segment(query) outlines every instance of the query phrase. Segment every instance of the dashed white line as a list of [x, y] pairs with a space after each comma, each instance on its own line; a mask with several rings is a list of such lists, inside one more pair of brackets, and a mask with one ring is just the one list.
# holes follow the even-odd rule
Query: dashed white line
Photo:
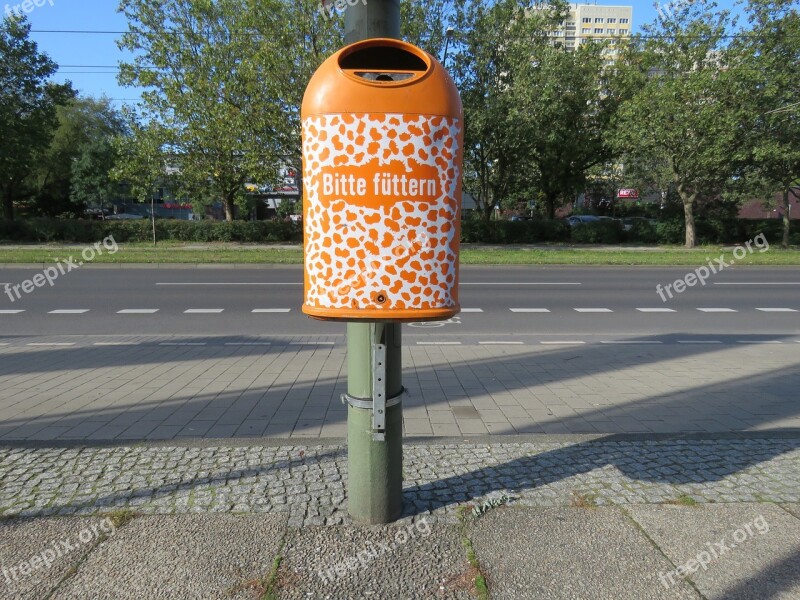
[[225, 309], [218, 309], [188, 309], [184, 311], [184, 314], [215, 314], [222, 313]]
[[647, 344], [662, 344], [662, 341], [654, 340], [609, 340], [607, 341], [601, 341], [600, 344], [615, 344], [624, 345]]
[[254, 309], [250, 312], [255, 313], [288, 313], [292, 310], [289, 308], [269, 308], [267, 309]]
[[9, 309], [2, 309], [4, 310], [0, 310], [0, 314], [18, 314], [26, 311], [23, 310], [25, 309], [15, 309], [17, 310]]
[[552, 312], [546, 308], [510, 308], [509, 310], [514, 313], [547, 313]]
[[737, 340], [736, 343], [743, 344], [782, 344], [782, 341], [774, 340]]
[[30, 346], [74, 346], [75, 344], [73, 341], [72, 343], [66, 342], [41, 342], [39, 343], [29, 343], [25, 345]]
[[540, 341], [540, 344], [545, 345], [581, 345], [587, 343], [584, 341], [580, 341], [574, 340], [576, 341]]
[[228, 342], [223, 345], [228, 346], [269, 346], [272, 344], [269, 342]]
[[800, 282], [715, 282], [714, 285], [767, 285], [771, 286], [776, 285], [800, 285]]
[[675, 313], [676, 310], [668, 308], [636, 308], [637, 311], [644, 313]]
[[609, 313], [613, 312], [613, 310], [606, 308], [574, 308], [575, 311], [581, 313]]
[[96, 342], [91, 345], [98, 346], [134, 346], [138, 345], [137, 343], [127, 342]]
[[162, 342], [158, 344], [161, 346], [204, 346], [207, 344], [204, 342]]
[[479, 345], [522, 345], [525, 343], [521, 341], [478, 341]]
[[727, 308], [718, 308], [712, 307], [710, 308], [697, 308], [698, 311], [709, 313], [735, 313], [739, 311], [733, 309]]
[[448, 342], [426, 341], [416, 341], [417, 345], [461, 345], [461, 342], [447, 341]]
[[766, 312], [774, 312], [778, 313], [793, 312], [797, 312], [797, 310], [796, 309], [786, 308], [756, 308], [757, 311]]
[[460, 311], [462, 313], [484, 313], [483, 309], [479, 308], [461, 308]]
[[331, 345], [331, 346], [335, 344], [335, 342], [329, 341], [315, 341], [305, 342], [295, 341], [288, 344], [291, 345], [309, 346], [322, 345]]
[[89, 312], [89, 309], [57, 309], [57, 310], [49, 311], [48, 315], [49, 314], [83, 314]]
[[303, 285], [303, 282], [156, 282], [155, 285], [166, 286], [270, 286], [293, 285]]
[[575, 285], [582, 285], [578, 282], [460, 282], [460, 285], [470, 285], [493, 286], [499, 285], [510, 286], [536, 286], [540, 285], [542, 286]]
[[682, 344], [722, 344], [722, 341], [716, 340], [678, 340], [677, 343]]
[[117, 314], [152, 314], [156, 313], [160, 309], [123, 309], [117, 312]]

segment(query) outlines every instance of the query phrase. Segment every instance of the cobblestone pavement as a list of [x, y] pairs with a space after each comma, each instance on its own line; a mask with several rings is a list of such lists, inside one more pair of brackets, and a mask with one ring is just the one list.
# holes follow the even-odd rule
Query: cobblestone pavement
[[[409, 444], [404, 447], [404, 476], [405, 516], [413, 519], [428, 515], [432, 522], [455, 522], [457, 504], [481, 502], [504, 493], [515, 503], [527, 506], [563, 506], [587, 501], [602, 504], [642, 504], [670, 502], [685, 494], [698, 502], [800, 502], [800, 438], [766, 438], [624, 441], [599, 440], [570, 442]], [[348, 524], [345, 496], [347, 469], [346, 449], [343, 445], [208, 447], [131, 446], [68, 448], [0, 448], [0, 516], [87, 515], [126, 507], [143, 514], [205, 513], [209, 512], [288, 513], [290, 526]]]

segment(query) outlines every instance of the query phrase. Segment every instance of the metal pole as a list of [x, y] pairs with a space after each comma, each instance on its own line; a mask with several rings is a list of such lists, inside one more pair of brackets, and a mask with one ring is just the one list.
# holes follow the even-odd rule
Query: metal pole
[[[374, 524], [390, 522], [399, 517], [402, 511], [402, 404], [398, 401], [402, 391], [401, 324], [388, 322], [372, 323], [351, 323], [347, 327], [348, 396], [358, 399], [371, 399], [373, 402], [348, 403], [348, 507], [351, 518], [357, 524]], [[363, 0], [345, 11], [345, 42], [349, 44], [360, 40], [378, 37], [400, 38], [400, 15], [399, 0]], [[376, 431], [373, 417], [374, 397], [378, 388], [384, 393], [385, 409], [383, 434]], [[377, 358], [385, 358], [385, 365], [376, 365], [376, 353], [386, 353]], [[381, 376], [385, 372], [384, 381], [377, 381]]]

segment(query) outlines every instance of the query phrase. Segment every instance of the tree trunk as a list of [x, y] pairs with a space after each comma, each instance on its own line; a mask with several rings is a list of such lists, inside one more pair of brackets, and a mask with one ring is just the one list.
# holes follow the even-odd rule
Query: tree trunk
[[2, 189], [2, 195], [3, 215], [6, 220], [14, 220], [13, 205], [13, 195], [10, 189], [6, 188]]
[[233, 221], [234, 215], [234, 198], [231, 196], [225, 197], [223, 202], [224, 204], [226, 221], [230, 222]]
[[789, 246], [790, 222], [790, 211], [791, 207], [789, 199], [789, 188], [784, 186], [783, 195], [783, 206], [784, 210], [783, 219], [783, 227], [782, 248], [787, 249]]
[[555, 206], [557, 197], [549, 194], [545, 196], [545, 201], [548, 219], [553, 220], [555, 217]]
[[679, 189], [679, 194], [683, 204], [685, 216], [685, 248], [694, 248], [696, 244], [696, 239], [695, 224], [693, 212], [693, 206], [695, 198], [695, 193], [690, 196]]

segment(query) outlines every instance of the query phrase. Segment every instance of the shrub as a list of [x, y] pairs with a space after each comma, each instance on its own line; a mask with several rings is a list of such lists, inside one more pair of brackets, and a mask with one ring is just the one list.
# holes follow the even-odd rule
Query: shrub
[[614, 220], [600, 220], [600, 221], [578, 224], [571, 228], [571, 240], [576, 243], [613, 244], [620, 243], [623, 239], [623, 228], [621, 222]]

